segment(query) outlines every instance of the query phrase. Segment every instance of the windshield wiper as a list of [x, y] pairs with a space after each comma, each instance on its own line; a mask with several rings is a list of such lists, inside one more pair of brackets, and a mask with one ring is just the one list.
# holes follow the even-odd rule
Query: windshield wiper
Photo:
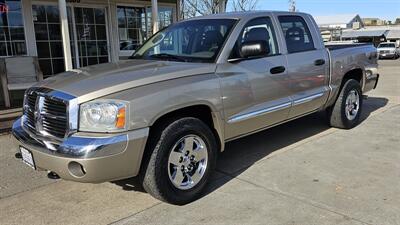
[[185, 58], [177, 56], [172, 54], [164, 53], [161, 53], [157, 54], [153, 54], [148, 57], [160, 59], [171, 59], [184, 62], [188, 62], [187, 61]]

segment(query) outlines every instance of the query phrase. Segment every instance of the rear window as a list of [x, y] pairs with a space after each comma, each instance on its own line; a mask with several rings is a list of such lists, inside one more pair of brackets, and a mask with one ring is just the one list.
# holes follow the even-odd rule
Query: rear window
[[381, 44], [377, 47], [380, 48], [378, 47], [383, 48], [395, 48], [395, 44], [388, 44], [384, 43], [386, 44]]
[[279, 16], [279, 20], [285, 39], [287, 47], [289, 53], [293, 53], [298, 52], [313, 50], [315, 49], [311, 33], [306, 23], [302, 17], [298, 16]]

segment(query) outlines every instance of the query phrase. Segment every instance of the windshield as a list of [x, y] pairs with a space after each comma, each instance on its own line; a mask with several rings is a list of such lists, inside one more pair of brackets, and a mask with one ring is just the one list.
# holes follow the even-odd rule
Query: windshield
[[133, 54], [131, 58], [138, 59], [148, 59], [167, 60], [193, 62], [213, 62], [217, 56], [221, 49], [223, 44], [227, 38], [229, 33], [236, 21], [232, 19], [203, 19], [201, 20], [190, 20], [171, 25], [153, 36], [147, 41]]
[[395, 48], [395, 44], [390, 44], [384, 43], [386, 44], [381, 44], [377, 47], [380, 48]]

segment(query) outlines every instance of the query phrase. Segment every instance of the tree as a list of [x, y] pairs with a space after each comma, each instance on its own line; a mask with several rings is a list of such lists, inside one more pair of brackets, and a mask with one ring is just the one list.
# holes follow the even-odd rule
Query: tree
[[227, 0], [181, 0], [180, 3], [181, 16], [183, 20], [184, 19], [190, 18], [196, 16], [201, 16], [206, 15], [213, 14], [225, 11]]
[[[188, 0], [181, 0], [180, 3], [180, 13], [181, 19], [186, 19], [194, 17], [197, 15], [196, 10], [197, 7], [192, 7], [191, 4], [188, 4]], [[197, 5], [197, 1], [193, 1], [193, 4]]]
[[237, 12], [238, 11], [248, 11], [255, 10], [258, 3], [258, 0], [231, 0], [232, 4], [232, 10]]

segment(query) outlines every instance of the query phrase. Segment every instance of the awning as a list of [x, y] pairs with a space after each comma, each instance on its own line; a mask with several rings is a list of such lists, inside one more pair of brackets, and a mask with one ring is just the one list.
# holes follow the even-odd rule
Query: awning
[[387, 39], [400, 39], [400, 29], [398, 30], [390, 30], [387, 35]]
[[344, 30], [342, 34], [342, 38], [350, 38], [367, 37], [377, 37], [386, 36], [389, 31], [390, 30]]

